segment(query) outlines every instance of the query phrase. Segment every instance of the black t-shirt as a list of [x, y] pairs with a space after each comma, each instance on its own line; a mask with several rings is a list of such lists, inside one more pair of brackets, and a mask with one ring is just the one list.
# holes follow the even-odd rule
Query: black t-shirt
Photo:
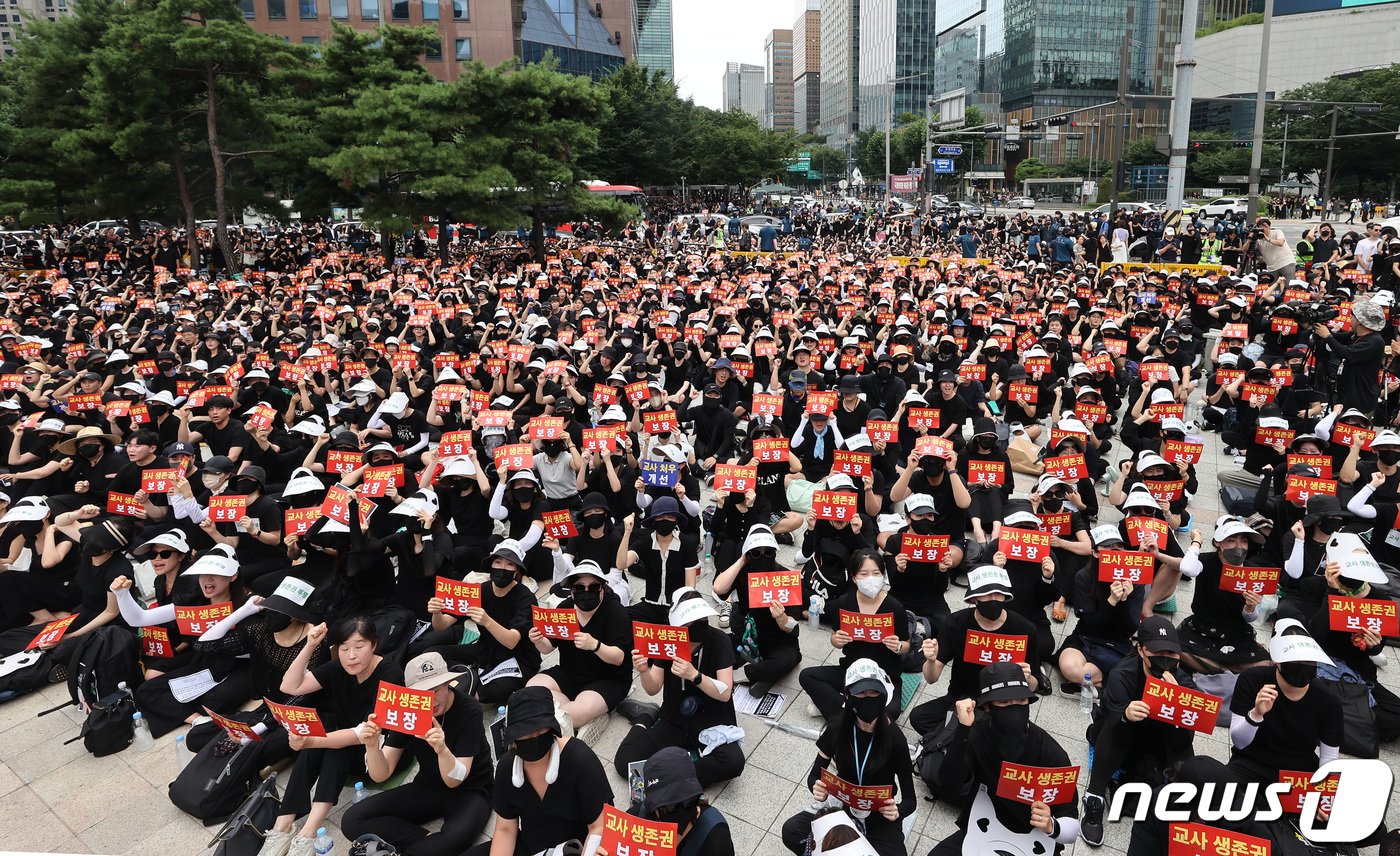
[[401, 666], [383, 658], [361, 681], [346, 673], [334, 656], [331, 661], [313, 670], [311, 675], [322, 687], [317, 711], [327, 720], [327, 730], [354, 727], [365, 720], [374, 710], [379, 682], [384, 681], [399, 685], [404, 684], [404, 673]]
[[[698, 681], [716, 677], [719, 671], [735, 666], [735, 652], [727, 634], [708, 625], [691, 638], [692, 651], [691, 662], [702, 675], [695, 681], [684, 681], [670, 672], [670, 661], [663, 660], [654, 661], [654, 665], [664, 669], [661, 718], [685, 731], [696, 743], [685, 748], [698, 748], [697, 735], [706, 728], [721, 725], [734, 725], [736, 721], [733, 701], [721, 702], [703, 693], [697, 686]], [[688, 696], [695, 696], [701, 707], [689, 717], [681, 712], [682, 700]], [[699, 650], [695, 648], [698, 640], [701, 644]]]
[[1035, 658], [1038, 647], [1038, 633], [1034, 625], [1027, 619], [1008, 610], [1004, 611], [1005, 620], [998, 629], [990, 631], [983, 629], [977, 621], [975, 608], [971, 607], [951, 613], [938, 636], [938, 661], [946, 664], [951, 662], [952, 673], [949, 679], [948, 692], [954, 699], [975, 698], [980, 694], [980, 673], [986, 664], [965, 662], [964, 658], [967, 634], [971, 631], [1001, 635], [1027, 636], [1027, 659]]
[[891, 593], [917, 613], [927, 615], [936, 603], [943, 601], [948, 584], [948, 573], [941, 571], [937, 562], [908, 561], [904, 571], [898, 570], [893, 559], [901, 554], [905, 533], [912, 534], [906, 527], [886, 541], [886, 551], [891, 558], [886, 564], [886, 572], [891, 582]]
[[[686, 585], [686, 569], [699, 567], [700, 563], [698, 553], [699, 539], [697, 534], [678, 530], [672, 534], [666, 549], [658, 549], [659, 539], [651, 530], [642, 529], [637, 534], [631, 544], [631, 549], [638, 554], [641, 576], [645, 583], [644, 600], [654, 603], [670, 604], [672, 592]], [[663, 557], [665, 564], [663, 573]]]
[[[885, 671], [894, 686], [900, 686], [901, 655], [887, 648], [883, 642], [851, 641], [841, 651], [840, 667], [844, 670], [858, 659], [867, 658], [872, 660]], [[893, 614], [893, 635], [903, 641], [909, 641], [907, 613], [905, 607], [889, 593], [884, 593], [877, 608], [866, 614]], [[852, 588], [835, 600], [834, 604], [829, 605], [833, 622], [839, 622], [840, 611], [861, 612], [857, 602], [858, 593]]]
[[[457, 788], [489, 794], [492, 786], [493, 773], [489, 742], [486, 738], [481, 704], [458, 690], [454, 690], [454, 699], [450, 708], [437, 719], [444, 733], [447, 748], [456, 757], [473, 759], [466, 778]], [[428, 787], [447, 789], [449, 785], [443, 780], [437, 754], [425, 740], [401, 732], [385, 730], [385, 745], [407, 750], [410, 755], [417, 760], [419, 771], [414, 781]]]
[[218, 428], [211, 422], [206, 420], [192, 424], [189, 430], [200, 434], [213, 455], [228, 455], [232, 448], [246, 448], [253, 442], [251, 437], [241, 424], [231, 419], [223, 429]]
[[[593, 650], [581, 651], [571, 640], [554, 642], [559, 654], [559, 667], [585, 684], [598, 681], [614, 681], [630, 685], [632, 673], [630, 654], [633, 639], [631, 618], [619, 601], [608, 593], [605, 587], [603, 600], [586, 624], [580, 621], [579, 631], [587, 633], [603, 644], [619, 648], [628, 654], [619, 665], [614, 666], [602, 660]], [[572, 598], [567, 598], [560, 605], [561, 609], [574, 607]]]
[[386, 416], [382, 417], [384, 422], [391, 430], [390, 443], [400, 450], [418, 445], [422, 436], [431, 433], [425, 415], [413, 410], [403, 416], [399, 417]]
[[1279, 685], [1274, 665], [1248, 668], [1240, 673], [1230, 707], [1233, 716], [1244, 716], [1253, 709], [1258, 692], [1265, 684], [1273, 684], [1279, 691], [1272, 708], [1256, 731], [1255, 737], [1247, 747], [1233, 750], [1231, 757], [1272, 770], [1314, 771], [1318, 765], [1317, 747], [1319, 743], [1340, 747], [1343, 737], [1343, 715], [1340, 701], [1321, 685], [1312, 684], [1301, 699], [1294, 701], [1287, 698]]
[[478, 644], [484, 652], [478, 663], [486, 671], [513, 656], [521, 667], [522, 675], [528, 678], [538, 671], [540, 660], [539, 653], [527, 636], [532, 625], [532, 607], [537, 603], [534, 594], [522, 585], [516, 584], [503, 596], [496, 595], [493, 585], [488, 582], [482, 585], [483, 610], [505, 628], [518, 630], [522, 637], [514, 649], [507, 649], [488, 631], [483, 630]]
[[613, 799], [613, 792], [602, 764], [592, 750], [579, 740], [570, 738], [560, 751], [557, 779], [541, 796], [527, 779], [519, 788], [513, 783], [514, 753], [507, 751], [497, 764], [494, 791], [494, 810], [500, 818], [517, 820], [519, 826], [514, 853], [520, 856], [530, 856], [571, 839], [586, 840], [588, 827]]

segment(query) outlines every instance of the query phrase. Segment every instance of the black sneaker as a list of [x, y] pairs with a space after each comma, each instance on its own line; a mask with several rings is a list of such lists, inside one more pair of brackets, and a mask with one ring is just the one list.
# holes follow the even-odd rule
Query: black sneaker
[[379, 836], [371, 834], [366, 834], [356, 839], [349, 847], [349, 856], [398, 856], [398, 850]]
[[642, 725], [648, 727], [655, 723], [659, 715], [660, 709], [659, 705], [628, 698], [621, 701], [615, 710], [633, 725]]
[[1086, 843], [1092, 847], [1099, 847], [1103, 844], [1104, 829], [1103, 824], [1104, 820], [1105, 802], [1102, 796], [1090, 793], [1085, 795], [1079, 833]]

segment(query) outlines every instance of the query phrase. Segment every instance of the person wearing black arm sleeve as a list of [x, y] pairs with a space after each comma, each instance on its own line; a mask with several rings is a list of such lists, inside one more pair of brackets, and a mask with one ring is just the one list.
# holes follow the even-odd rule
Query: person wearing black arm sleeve
[[1021, 669], [1015, 663], [998, 663], [981, 668], [977, 701], [968, 698], [957, 701], [958, 728], [940, 770], [939, 791], [963, 806], [957, 822], [959, 830], [930, 850], [930, 856], [960, 856], [965, 853], [989, 852], [993, 842], [1009, 838], [1021, 844], [1024, 852], [1060, 854], [1079, 834], [1075, 799], [1048, 805], [1038, 799], [1029, 805], [996, 795], [1003, 761], [1035, 767], [1063, 767], [1071, 765], [1067, 753], [1050, 734], [1029, 720], [1029, 705], [1037, 700]]
[[[341, 821], [342, 832], [351, 840], [368, 843], [377, 838], [393, 846], [402, 856], [454, 856], [469, 848], [490, 819], [493, 776], [490, 748], [483, 722], [481, 706], [458, 685], [472, 683], [469, 675], [451, 672], [441, 654], [429, 653], [412, 659], [404, 669], [407, 688], [433, 691], [432, 728], [421, 738], [395, 731], [383, 731], [384, 745], [380, 746], [381, 727], [371, 720], [361, 732], [367, 772], [375, 782], [387, 781], [405, 753], [417, 760], [418, 772], [411, 782], [374, 795], [352, 806]], [[419, 824], [442, 818], [441, 831], [431, 834]]]
[[[872, 660], [858, 659], [846, 669], [843, 684], [843, 707], [817, 740], [817, 754], [806, 781], [818, 803], [831, 797], [820, 773], [833, 767], [835, 776], [848, 783], [864, 787], [891, 786], [891, 798], [868, 809], [845, 808], [848, 813], [863, 822], [866, 838], [879, 856], [904, 856], [907, 852], [902, 824], [918, 807], [918, 795], [914, 789], [912, 764], [905, 735], [886, 714], [892, 704], [897, 707], [898, 697], [886, 673]], [[783, 823], [782, 842], [792, 853], [803, 854], [809, 841], [814, 814], [805, 809]]]

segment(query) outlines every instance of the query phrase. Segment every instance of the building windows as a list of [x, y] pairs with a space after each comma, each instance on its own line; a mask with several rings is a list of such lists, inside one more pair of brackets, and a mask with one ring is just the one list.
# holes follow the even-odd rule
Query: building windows
[[425, 59], [428, 61], [441, 61], [443, 58], [442, 45], [440, 40], [435, 39], [427, 44], [425, 51]]
[[466, 21], [470, 20], [468, 0], [453, 0], [453, 19], [457, 21]]
[[299, 17], [303, 20], [314, 20], [318, 18], [317, 0], [299, 0]]
[[407, 22], [409, 19], [409, 4], [408, 0], [392, 0], [391, 11], [391, 19], [396, 22]]
[[363, 21], [377, 21], [380, 17], [379, 0], [361, 0], [360, 16]]
[[422, 21], [435, 21], [439, 20], [440, 14], [440, 5], [438, 0], [422, 0]]
[[269, 19], [276, 20], [283, 20], [287, 18], [286, 7], [286, 0], [267, 0], [268, 15]]
[[252, 20], [256, 18], [256, 15], [253, 0], [239, 0], [244, 19]]
[[340, 20], [345, 20], [349, 18], [349, 0], [330, 0], [331, 14], [333, 18]]
[[455, 61], [464, 62], [472, 60], [472, 42], [471, 38], [459, 38], [455, 40]]

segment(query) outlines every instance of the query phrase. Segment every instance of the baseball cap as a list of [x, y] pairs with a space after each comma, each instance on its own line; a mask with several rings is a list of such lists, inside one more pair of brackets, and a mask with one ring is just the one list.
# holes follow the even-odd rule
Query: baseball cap
[[1176, 628], [1167, 617], [1159, 615], [1152, 615], [1142, 621], [1139, 626], [1137, 633], [1137, 641], [1152, 653], [1166, 652], [1180, 653], [1182, 650]]

